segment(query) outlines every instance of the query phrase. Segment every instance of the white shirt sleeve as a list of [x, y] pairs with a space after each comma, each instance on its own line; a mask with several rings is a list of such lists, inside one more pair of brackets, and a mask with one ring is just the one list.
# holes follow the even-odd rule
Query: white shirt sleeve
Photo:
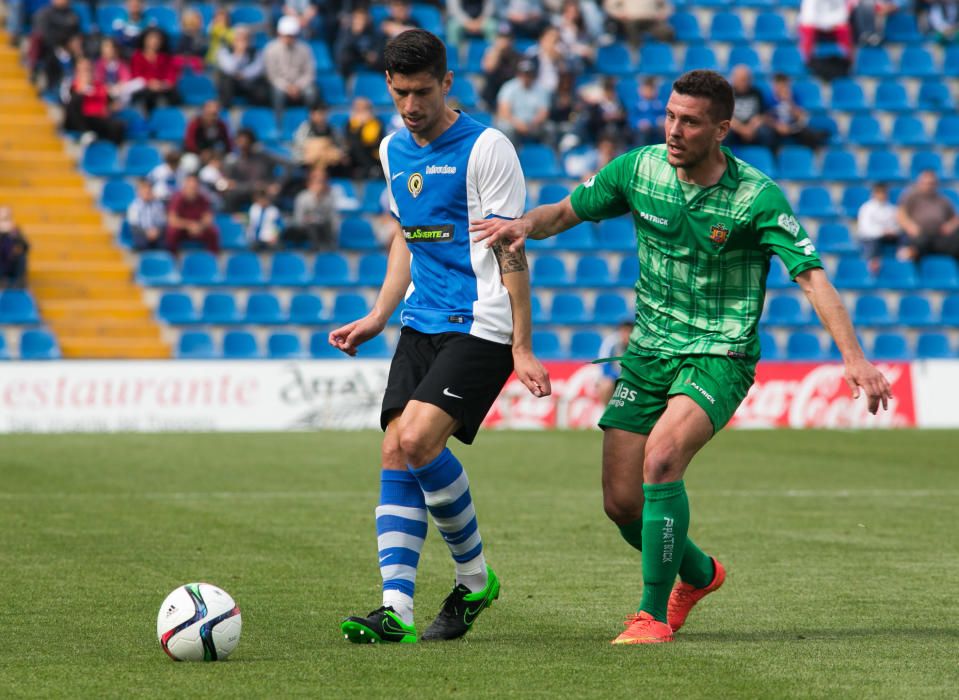
[[386, 192], [388, 199], [390, 211], [395, 218], [399, 220], [398, 206], [392, 193], [392, 186], [391, 173], [388, 155], [388, 147], [389, 143], [396, 132], [394, 132], [381, 140], [379, 148], [380, 160], [384, 173], [386, 184]]
[[472, 174], [475, 178], [482, 218], [494, 216], [505, 218], [519, 218], [524, 212], [526, 201], [526, 182], [515, 149], [507, 137], [498, 130], [487, 128], [476, 141], [471, 154], [469, 166]]

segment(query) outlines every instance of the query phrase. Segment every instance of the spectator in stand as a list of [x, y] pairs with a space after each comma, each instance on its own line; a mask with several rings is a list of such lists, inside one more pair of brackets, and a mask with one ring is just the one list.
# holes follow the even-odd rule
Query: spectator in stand
[[59, 66], [59, 73], [61, 77], [61, 82], [59, 86], [59, 94], [62, 104], [68, 104], [70, 97], [69, 92], [75, 78], [77, 65], [80, 61], [85, 59], [84, 40], [82, 35], [77, 34], [68, 39], [64, 45], [56, 49], [54, 53]]
[[392, 38], [403, 32], [420, 27], [419, 23], [412, 17], [412, 5], [410, 0], [389, 0], [388, 7], [388, 15], [380, 24], [381, 30], [387, 39]]
[[568, 59], [569, 49], [561, 44], [559, 31], [556, 27], [548, 26], [543, 31], [536, 45], [527, 52], [526, 57], [534, 60], [537, 68], [537, 85], [551, 95], [555, 92], [559, 82], [559, 76], [563, 73], [574, 73], [572, 62]]
[[446, 5], [447, 17], [447, 36], [450, 46], [455, 47], [462, 46], [464, 39], [485, 39], [492, 42], [496, 34], [496, 0], [448, 0]]
[[146, 178], [152, 185], [154, 197], [162, 202], [167, 203], [178, 189], [186, 172], [186, 168], [182, 164], [182, 153], [175, 149], [171, 149], [164, 156], [163, 162], [157, 165], [147, 174]]
[[852, 0], [849, 4], [851, 27], [856, 41], [861, 45], [877, 46], [882, 43], [886, 16], [904, 9], [909, 5], [909, 0]]
[[293, 16], [283, 16], [277, 23], [277, 38], [269, 42], [265, 48], [263, 54], [266, 75], [271, 87], [272, 103], [279, 122], [286, 105], [312, 105], [316, 98], [316, 74], [315, 59], [309, 45], [298, 39], [300, 28], [299, 21]]
[[748, 145], [759, 145], [770, 148], [774, 145], [775, 134], [766, 122], [765, 114], [768, 110], [767, 100], [762, 91], [754, 85], [752, 72], [747, 66], [740, 64], [733, 68], [731, 79], [735, 99], [733, 116], [728, 134], [725, 140], [727, 145], [733, 146]]
[[951, 256], [959, 260], [959, 216], [950, 199], [939, 191], [937, 174], [932, 170], [927, 170], [920, 173], [915, 185], [900, 197], [898, 211], [898, 221], [901, 228], [908, 235], [908, 245], [903, 252], [903, 257], [910, 259], [918, 259], [928, 255], [938, 254]]
[[899, 222], [897, 207], [889, 201], [888, 188], [886, 184], [880, 182], [873, 185], [870, 198], [860, 208], [857, 215], [857, 237], [871, 271], [874, 275], [878, 270], [884, 253], [896, 254], [902, 238]]
[[281, 213], [273, 201], [273, 197], [265, 187], [258, 187], [254, 192], [252, 198], [253, 202], [248, 212], [247, 241], [251, 248], [256, 251], [273, 251], [279, 246], [283, 223]]
[[776, 148], [786, 145], [800, 145], [816, 148], [824, 144], [830, 138], [827, 131], [812, 128], [808, 125], [809, 115], [796, 101], [790, 76], [777, 72], [772, 78], [773, 102], [767, 108], [767, 121], [775, 136], [775, 144]]
[[483, 101], [490, 110], [495, 109], [499, 92], [504, 84], [515, 77], [517, 73], [517, 68], [522, 56], [516, 49], [512, 30], [508, 24], [502, 24], [496, 37], [491, 45], [485, 52], [482, 58], [481, 65], [485, 78], [485, 82], [481, 95]]
[[216, 55], [216, 71], [215, 80], [222, 105], [226, 108], [232, 107], [235, 96], [239, 95], [245, 98], [250, 105], [263, 106], [269, 104], [270, 87], [264, 73], [264, 65], [262, 53], [256, 50], [252, 44], [249, 29], [245, 27], [236, 27], [233, 32], [232, 43], [221, 45]]
[[133, 101], [142, 104], [147, 113], [151, 113], [159, 104], [176, 105], [181, 101], [175, 87], [176, 73], [172, 56], [167, 52], [165, 35], [160, 29], [150, 28], [143, 33], [143, 47], [134, 53], [131, 63], [131, 71], [134, 78], [141, 78], [144, 82], [144, 88], [134, 95]]
[[276, 196], [282, 188], [282, 179], [275, 177], [274, 172], [277, 164], [273, 158], [259, 149], [254, 131], [247, 129], [240, 129], [235, 138], [236, 150], [227, 157], [224, 166], [224, 173], [227, 185], [223, 193], [224, 208], [231, 213], [247, 210], [252, 202], [252, 195], [257, 188], [266, 187], [271, 196]]
[[202, 16], [195, 10], [187, 8], [181, 12], [181, 32], [177, 40], [174, 53], [175, 62], [178, 73], [187, 68], [194, 73], [199, 74], [205, 70], [205, 58], [209, 51], [209, 40], [204, 29]]
[[579, 0], [564, 0], [561, 13], [553, 22], [559, 34], [559, 42], [564, 48], [572, 70], [579, 74], [583, 73], [592, 66], [595, 60], [596, 52], [595, 48], [599, 40], [599, 34], [592, 31], [584, 16]]
[[665, 103], [659, 96], [659, 87], [656, 77], [645, 77], [637, 89], [637, 98], [628, 107], [628, 122], [634, 145], [640, 147], [664, 142]]
[[166, 205], [154, 196], [153, 187], [148, 179], [144, 178], [137, 181], [137, 196], [128, 207], [126, 215], [126, 220], [131, 234], [134, 250], [150, 250], [165, 247], [164, 233], [166, 229]]
[[346, 22], [340, 30], [334, 50], [335, 59], [338, 71], [346, 78], [356, 70], [383, 71], [382, 54], [384, 43], [384, 36], [374, 24], [369, 8], [359, 3], [346, 17]]
[[635, 46], [640, 44], [645, 35], [662, 42], [673, 42], [676, 33], [668, 20], [673, 12], [672, 4], [666, 0], [605, 0], [603, 6], [616, 35], [623, 37]]
[[112, 37], [117, 43], [123, 55], [130, 56], [141, 43], [142, 34], [149, 27], [144, 14], [145, 6], [143, 0], [126, 0], [126, 17], [116, 18], [112, 25]]
[[929, 5], [927, 17], [928, 28], [937, 42], [944, 44], [955, 43], [959, 38], [959, 0], [933, 0]]
[[232, 149], [232, 144], [227, 123], [221, 118], [219, 101], [215, 100], [208, 100], [203, 106], [200, 112], [187, 124], [184, 141], [184, 151], [199, 154], [211, 152], [222, 154], [229, 153]]
[[627, 134], [627, 114], [616, 88], [616, 79], [610, 76], [604, 76], [597, 88], [583, 90], [584, 104], [582, 119], [578, 132], [584, 142], [592, 142], [600, 135], [606, 135], [617, 141], [625, 141]]
[[81, 33], [80, 26], [80, 17], [70, 5], [70, 0], [51, 0], [51, 4], [37, 11], [34, 17], [32, 47], [34, 69], [42, 71], [48, 88], [55, 88], [60, 85], [62, 74], [54, 51], [66, 44], [70, 38]]
[[536, 83], [536, 65], [531, 59], [523, 59], [517, 66], [518, 75], [503, 85], [498, 96], [496, 126], [516, 144], [526, 141], [543, 141], [547, 136], [547, 121], [551, 99], [550, 94]]
[[184, 176], [181, 190], [172, 196], [168, 210], [167, 246], [172, 254], [177, 255], [184, 240], [199, 240], [212, 253], [219, 253], [219, 232], [214, 223], [213, 209], [209, 200], [201, 190], [199, 179], [194, 173]]
[[21, 288], [25, 287], [29, 246], [19, 227], [14, 222], [10, 208], [6, 206], [0, 206], [0, 288]]
[[600, 136], [594, 146], [584, 149], [577, 149], [568, 153], [563, 160], [564, 168], [569, 176], [576, 178], [583, 179], [595, 174], [622, 152], [622, 146], [610, 135], [606, 134]]
[[316, 104], [310, 111], [307, 119], [297, 129], [293, 137], [292, 151], [293, 159], [297, 164], [311, 169], [318, 168], [325, 170], [342, 165], [346, 157], [341, 138], [329, 122], [327, 108], [321, 104]]
[[285, 229], [282, 236], [285, 243], [296, 245], [308, 244], [312, 251], [327, 251], [335, 249], [337, 241], [337, 232], [339, 228], [339, 219], [335, 201], [330, 187], [328, 175], [322, 167], [316, 167], [311, 172], [307, 181], [307, 187], [296, 196], [294, 204], [293, 224]]
[[559, 83], [556, 90], [552, 96], [548, 117], [548, 122], [556, 131], [555, 136], [558, 142], [558, 150], [565, 151], [578, 145], [583, 140], [576, 128], [582, 123], [581, 113], [582, 105], [576, 93], [574, 76], [568, 72], [560, 75]]
[[123, 142], [126, 128], [124, 122], [114, 117], [109, 94], [105, 84], [95, 79], [92, 62], [84, 58], [78, 62], [75, 76], [69, 90], [69, 100], [66, 107], [64, 125], [67, 130], [91, 133], [119, 145]]
[[505, 0], [505, 6], [501, 14], [508, 24], [513, 35], [525, 39], [537, 39], [549, 22], [542, 0]]
[[323, 19], [319, 12], [317, 4], [311, 0], [285, 0], [283, 7], [283, 15], [295, 17], [299, 23], [303, 37], [309, 39], [320, 34], [323, 28]]
[[215, 64], [217, 55], [221, 47], [226, 45], [230, 45], [234, 37], [234, 30], [230, 25], [230, 18], [229, 11], [225, 4], [217, 4], [207, 32], [209, 40], [209, 48], [206, 57], [207, 64]]
[[831, 37], [839, 44], [845, 57], [850, 60], [852, 56], [852, 31], [850, 21], [850, 8], [847, 0], [801, 0], [798, 21], [799, 49], [804, 61], [809, 64], [813, 56], [813, 50], [818, 39], [825, 37]]
[[131, 96], [146, 85], [142, 79], [134, 79], [129, 65], [122, 57], [115, 41], [110, 38], [104, 38], [100, 45], [100, 56], [95, 64], [94, 73], [95, 79], [106, 86], [111, 99], [116, 103], [117, 107], [124, 107], [130, 102]]
[[382, 173], [379, 158], [379, 145], [383, 137], [383, 124], [375, 115], [371, 101], [364, 97], [356, 97], [352, 102], [346, 137], [347, 154], [351, 165], [353, 177], [359, 179], [370, 179], [379, 177]]

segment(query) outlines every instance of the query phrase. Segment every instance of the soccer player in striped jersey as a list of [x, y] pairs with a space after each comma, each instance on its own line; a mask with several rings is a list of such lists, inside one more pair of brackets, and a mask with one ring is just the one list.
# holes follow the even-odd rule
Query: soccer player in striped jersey
[[510, 240], [518, 249], [527, 237], [540, 239], [555, 235], [585, 220], [596, 221], [631, 213], [636, 231], [641, 274], [636, 284], [636, 320], [617, 385], [602, 417], [604, 508], [628, 543], [641, 552], [644, 584], [641, 603], [613, 644], [671, 642], [695, 603], [724, 584], [725, 570], [718, 560], [702, 552], [688, 536], [690, 511], [683, 478], [692, 457], [728, 422], [752, 385], [760, 349], [757, 330], [765, 295], [765, 282], [772, 255], [778, 255], [811, 303], [843, 356], [846, 380], [856, 398], [864, 390], [872, 414], [891, 397], [889, 382], [865, 357], [840, 297], [825, 275], [814, 246], [777, 185], [765, 175], [720, 146], [732, 118], [734, 98], [730, 85], [717, 72], [696, 70], [676, 80], [666, 108], [665, 144], [640, 148], [618, 157], [560, 203], [536, 208], [515, 221], [475, 221], [474, 239], [496, 246]]
[[[550, 394], [549, 374], [532, 353], [529, 275], [524, 249], [472, 243], [468, 229], [470, 220], [494, 217], [508, 219], [521, 216], [525, 202], [525, 182], [514, 147], [502, 133], [448, 107], [445, 100], [452, 84], [443, 43], [431, 33], [416, 29], [397, 35], [384, 49], [387, 83], [405, 127], [383, 139], [379, 149], [392, 214], [399, 221], [404, 239], [392, 241], [384, 283], [370, 314], [331, 332], [330, 343], [349, 355], [362, 354], [361, 344], [381, 332], [399, 303], [405, 298], [400, 338], [391, 366], [381, 412], [383, 430], [381, 492], [376, 521], [383, 590], [382, 606], [364, 616], [347, 617], [340, 629], [352, 643], [407, 642], [454, 639], [467, 633], [478, 615], [499, 595], [500, 582], [486, 560], [466, 472], [446, 444], [452, 436], [469, 445], [512, 371], [536, 397]], [[430, 627], [419, 638], [413, 620], [413, 600], [418, 561], [427, 530], [428, 513], [445, 540], [455, 564], [455, 585]]]

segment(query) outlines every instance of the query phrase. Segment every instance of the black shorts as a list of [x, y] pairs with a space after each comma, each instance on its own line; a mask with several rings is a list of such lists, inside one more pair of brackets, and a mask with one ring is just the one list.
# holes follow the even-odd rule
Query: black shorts
[[395, 412], [402, 411], [411, 399], [435, 405], [462, 424], [453, 435], [466, 444], [472, 443], [485, 417], [514, 369], [511, 346], [456, 332], [425, 334], [404, 325], [391, 365], [381, 412], [381, 426], [383, 431]]

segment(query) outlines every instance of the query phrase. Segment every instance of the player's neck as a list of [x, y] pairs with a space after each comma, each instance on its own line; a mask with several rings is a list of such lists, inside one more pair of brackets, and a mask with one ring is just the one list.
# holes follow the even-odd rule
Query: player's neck
[[704, 187], [711, 186], [719, 182], [726, 170], [727, 164], [725, 154], [717, 147], [707, 158], [690, 168], [676, 167], [676, 173], [679, 180]]
[[446, 105], [442, 116], [428, 133], [420, 134], [410, 134], [417, 145], [424, 147], [437, 139], [456, 122], [459, 117], [459, 113]]

